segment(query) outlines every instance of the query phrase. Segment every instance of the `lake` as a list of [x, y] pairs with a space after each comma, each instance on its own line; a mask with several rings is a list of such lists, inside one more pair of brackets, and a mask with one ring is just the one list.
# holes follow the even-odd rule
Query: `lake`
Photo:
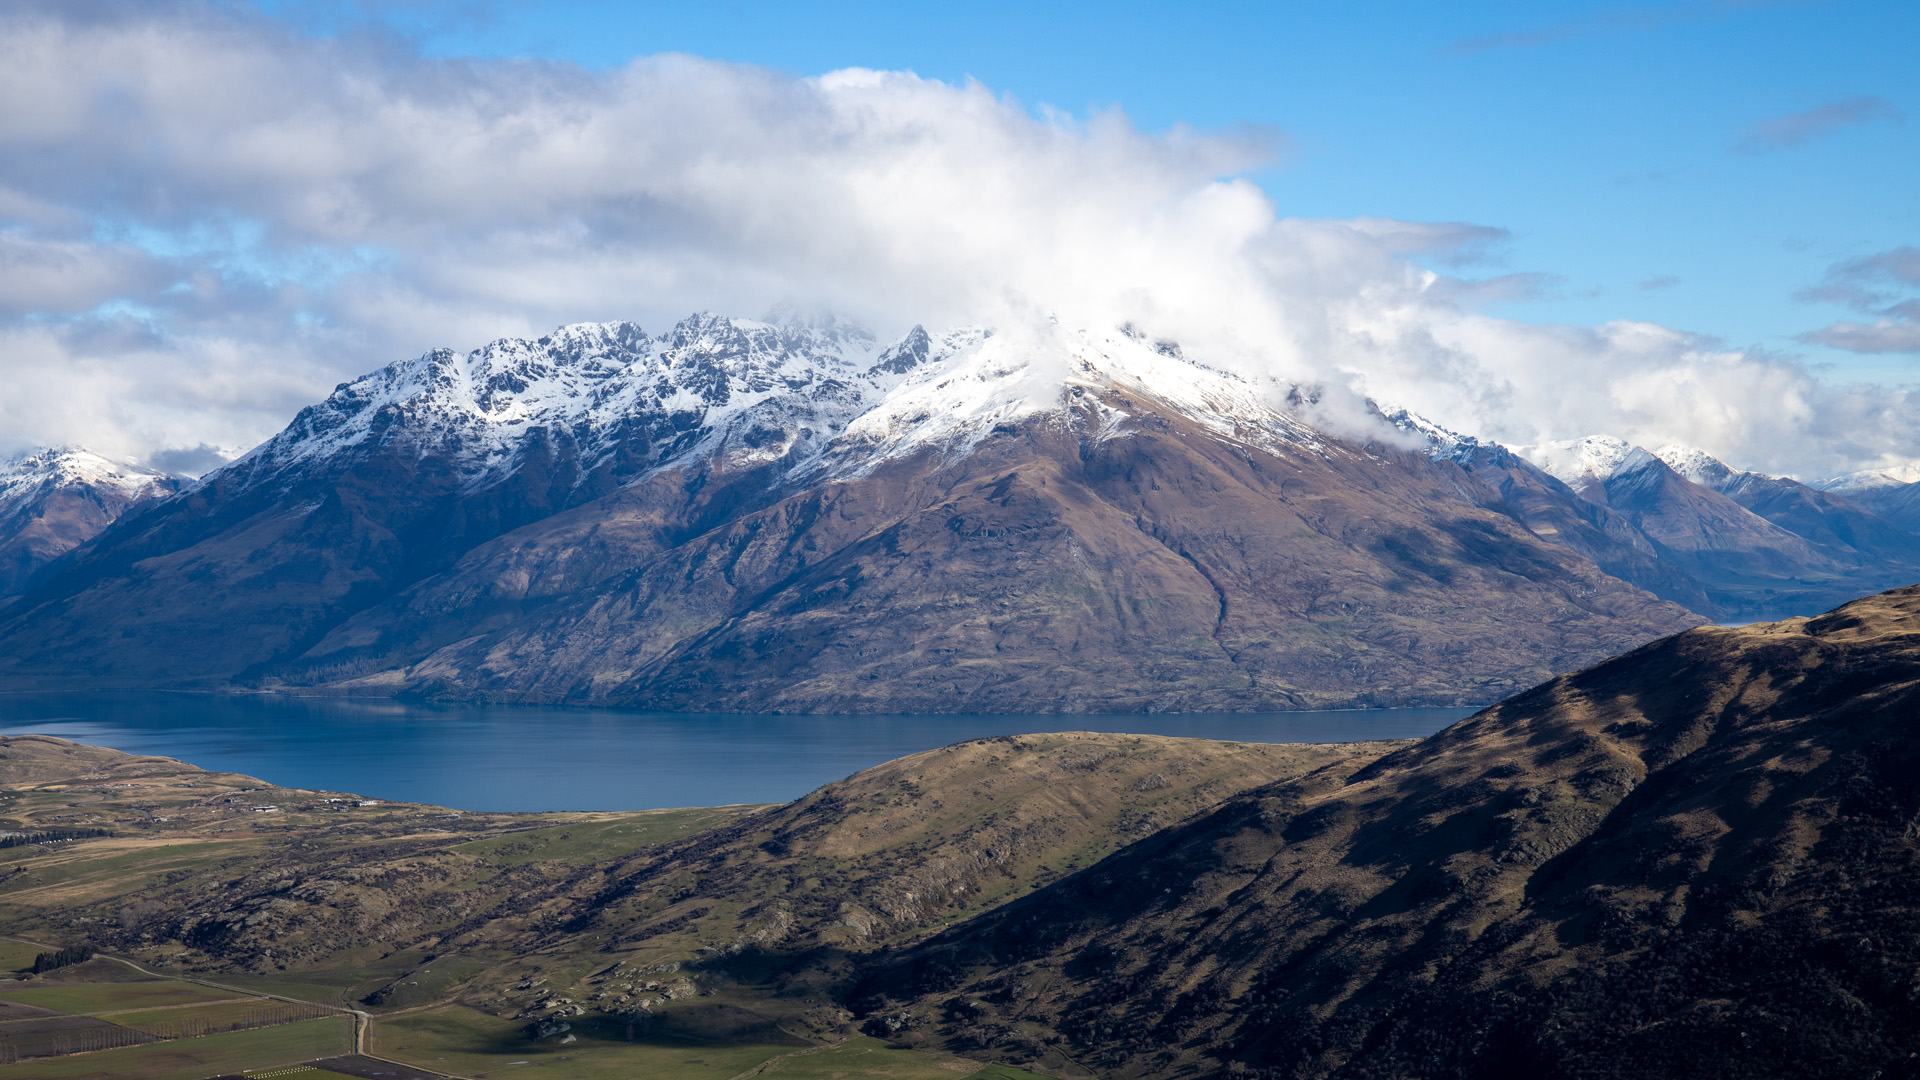
[[339, 791], [474, 810], [623, 810], [786, 801], [861, 769], [904, 755], [974, 738], [1017, 733], [1089, 730], [1259, 742], [1327, 742], [1426, 736], [1475, 710], [1454, 708], [1253, 714], [828, 716], [697, 715], [514, 706], [418, 706], [385, 701], [133, 692], [129, 693], [0, 695], [0, 734], [44, 734], [135, 753], [173, 757], [204, 768], [248, 774], [282, 786]]

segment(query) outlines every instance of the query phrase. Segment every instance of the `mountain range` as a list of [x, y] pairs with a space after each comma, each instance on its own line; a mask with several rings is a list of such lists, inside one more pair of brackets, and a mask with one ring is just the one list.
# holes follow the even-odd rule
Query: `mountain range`
[[[912, 331], [889, 343], [839, 318], [734, 319], [702, 313], [655, 337], [629, 323], [587, 324], [462, 352], [439, 350], [345, 383], [264, 445], [192, 483], [158, 477], [83, 544], [40, 548], [0, 601], [0, 687], [256, 688], [490, 701], [596, 703], [679, 710], [905, 712], [1223, 710], [1483, 703], [1692, 624], [1807, 611], [1920, 577], [1920, 537], [1847, 494], [1732, 470], [1698, 453], [1644, 451], [1608, 440], [1511, 449], [1458, 435], [1402, 410], [1382, 410], [1373, 425], [1316, 425], [1313, 389], [1250, 381], [1132, 330]], [[105, 507], [100, 485], [74, 480], [64, 499]]]

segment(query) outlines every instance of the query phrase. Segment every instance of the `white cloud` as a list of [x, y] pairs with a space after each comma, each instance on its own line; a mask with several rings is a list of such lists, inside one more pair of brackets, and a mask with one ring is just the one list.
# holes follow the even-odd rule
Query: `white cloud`
[[683, 56], [650, 57], [608, 74], [540, 62], [423, 60], [390, 41], [308, 39], [270, 21], [197, 5], [21, 6], [0, 20], [0, 373], [0, 432], [16, 443], [77, 441], [127, 455], [239, 446], [266, 436], [337, 381], [437, 345], [471, 346], [501, 334], [537, 334], [566, 321], [636, 318], [654, 329], [699, 307], [753, 315], [784, 299], [843, 310], [884, 332], [967, 321], [1008, 322], [1048, 312], [1088, 326], [1131, 322], [1227, 366], [1379, 396], [1485, 435], [1526, 443], [1606, 431], [1650, 445], [1697, 444], [1746, 467], [1823, 472], [1920, 452], [1906, 397], [1827, 388], [1790, 360], [1737, 355], [1659, 326], [1537, 327], [1486, 317], [1474, 305], [1541, 287], [1543, 275], [1511, 274], [1476, 282], [1431, 271], [1481, 260], [1506, 234], [1478, 225], [1289, 219], [1241, 174], [1276, 152], [1271, 132], [1141, 134], [1118, 112], [1078, 119], [1029, 109], [980, 85], [949, 85], [898, 72], [843, 71], [810, 80]]
[[1920, 248], [1904, 246], [1863, 257], [1839, 262], [1830, 267], [1821, 284], [1800, 291], [1795, 298], [1809, 302], [1834, 303], [1877, 317], [1872, 324], [1841, 320], [1799, 336], [1801, 340], [1859, 353], [1920, 353], [1920, 296], [1911, 295], [1920, 287]]
[[1736, 147], [1741, 152], [1756, 153], [1790, 148], [1837, 132], [1846, 128], [1874, 122], [1901, 122], [1905, 117], [1892, 102], [1877, 96], [1855, 95], [1830, 102], [1809, 110], [1762, 119], [1750, 127]]

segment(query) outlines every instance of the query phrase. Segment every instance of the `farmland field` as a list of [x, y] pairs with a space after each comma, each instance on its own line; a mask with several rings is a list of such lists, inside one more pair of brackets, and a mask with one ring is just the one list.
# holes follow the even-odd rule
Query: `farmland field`
[[289, 1065], [342, 1053], [351, 1046], [352, 1028], [349, 1018], [336, 1017], [274, 1027], [110, 1050], [62, 1058], [34, 1060], [0, 1067], [0, 1080], [197, 1080], [209, 1076]]
[[37, 947], [14, 941], [0, 941], [0, 972], [23, 971], [30, 969], [40, 951]]
[[135, 982], [88, 983], [58, 986], [29, 986], [0, 988], [0, 1000], [72, 1013], [90, 1013], [199, 1003], [234, 999], [238, 997], [233, 991], [218, 990], [173, 980], [150, 980]]
[[257, 1026], [317, 1018], [332, 1013], [319, 1005], [296, 1005], [284, 1002], [258, 999], [241, 999], [193, 1006], [112, 1012], [103, 1015], [113, 1023], [170, 1038], [216, 1032], [246, 1024]]
[[724, 1080], [798, 1048], [790, 1043], [723, 1043], [684, 1039], [627, 1042], [592, 1038], [564, 1046], [557, 1042], [531, 1043], [521, 1034], [520, 1024], [460, 1006], [452, 1006], [376, 1023], [377, 1042], [371, 1052], [426, 1069], [441, 1069], [483, 1079], [505, 1075], [514, 1064], [565, 1065], [566, 1076], [590, 1080], [627, 1080], [635, 1076], [653, 1080]]
[[[877, 1039], [862, 1036], [838, 1045], [793, 1053], [770, 1062], [755, 1075], [766, 1080], [834, 1080], [841, 1077], [881, 1078], [885, 1080], [963, 1080], [980, 1074], [980, 1064], [942, 1053], [929, 1053], [892, 1047]], [[1032, 1075], [1013, 1070], [1014, 1075], [993, 1078], [997, 1080], [1017, 1080]]]

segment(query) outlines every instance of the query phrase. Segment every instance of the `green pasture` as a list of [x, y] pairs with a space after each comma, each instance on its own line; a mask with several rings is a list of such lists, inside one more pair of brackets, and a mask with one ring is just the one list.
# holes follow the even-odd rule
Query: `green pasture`
[[34, 986], [27, 984], [0, 988], [0, 999], [65, 1012], [85, 1014], [173, 1005], [188, 1005], [235, 998], [235, 993], [172, 980], [151, 980], [136, 982], [82, 983], [58, 986]]
[[977, 1064], [942, 1053], [931, 1053], [892, 1047], [877, 1039], [860, 1037], [837, 1045], [793, 1052], [772, 1061], [754, 1074], [765, 1080], [837, 1080], [842, 1077], [881, 1078], [888, 1080], [1000, 1080], [1023, 1080], [1032, 1075], [1016, 1070], [1005, 1070], [1010, 1075], [988, 1074], [988, 1070], [1004, 1068], [997, 1065], [981, 1069]]
[[[463, 978], [493, 963], [492, 959], [475, 959], [466, 955], [452, 955], [433, 962], [425, 958], [430, 954], [415, 948], [382, 955], [375, 949], [352, 949], [331, 957], [332, 963], [318, 967], [251, 974], [247, 972], [221, 972], [220, 982], [262, 994], [275, 994], [328, 1005], [344, 1005], [363, 1010], [362, 998], [404, 976], [414, 982], [426, 982], [429, 989], [446, 987], [454, 981], [437, 982], [441, 975]], [[424, 968], [433, 970], [424, 981], [408, 973]], [[416, 988], [405, 988], [410, 995]]]
[[[349, 1052], [352, 1035], [351, 1020], [342, 1016], [279, 1026], [56, 1058], [38, 1059], [0, 1067], [0, 1080], [201, 1080], [206, 1077], [288, 1065]], [[325, 1075], [317, 1071], [296, 1075], [320, 1080]]]
[[0, 971], [16, 972], [30, 969], [37, 955], [44, 950], [37, 947], [17, 942], [0, 940]]
[[202, 1021], [220, 1028], [278, 1008], [293, 1010], [311, 1010], [320, 1006], [295, 1005], [256, 998], [235, 1000], [181, 1007], [109, 1012], [101, 1015], [116, 1024], [141, 1030], [150, 1030], [154, 1024], [171, 1023], [183, 1031], [188, 1021]]
[[426, 954], [416, 950], [399, 951], [382, 956], [379, 951], [362, 949], [338, 954], [325, 966], [268, 973], [221, 973], [217, 981], [249, 990], [330, 1005], [359, 1007], [362, 998], [392, 981], [426, 964]]
[[[227, 840], [187, 841], [146, 847], [98, 857], [49, 859], [28, 867], [0, 885], [0, 892], [57, 885], [99, 890], [92, 900], [138, 892], [152, 882], [163, 879], [168, 872], [208, 869], [227, 859], [256, 852], [265, 842], [249, 836]], [[61, 849], [61, 856], [75, 854], [77, 849]]]
[[[551, 1080], [633, 1080], [725, 1080], [798, 1048], [794, 1044], [712, 1042], [687, 1038], [622, 1040], [597, 1036], [575, 1020], [579, 1041], [561, 1046], [556, 1039], [534, 1044], [523, 1035], [521, 1023], [460, 1006], [451, 1006], [376, 1022], [373, 1053], [430, 1070], [441, 1070], [486, 1080], [515, 1075], [522, 1069]], [[958, 1080], [957, 1074], [948, 1073], [943, 1080]]]
[[445, 997], [457, 986], [484, 971], [495, 962], [491, 959], [465, 955], [449, 955], [424, 963], [417, 969], [405, 972], [381, 988], [386, 992], [378, 1007], [384, 1009], [405, 1009], [427, 1004]]
[[961, 1080], [1050, 1080], [1050, 1078], [1025, 1070], [1005, 1065], [987, 1065]]

